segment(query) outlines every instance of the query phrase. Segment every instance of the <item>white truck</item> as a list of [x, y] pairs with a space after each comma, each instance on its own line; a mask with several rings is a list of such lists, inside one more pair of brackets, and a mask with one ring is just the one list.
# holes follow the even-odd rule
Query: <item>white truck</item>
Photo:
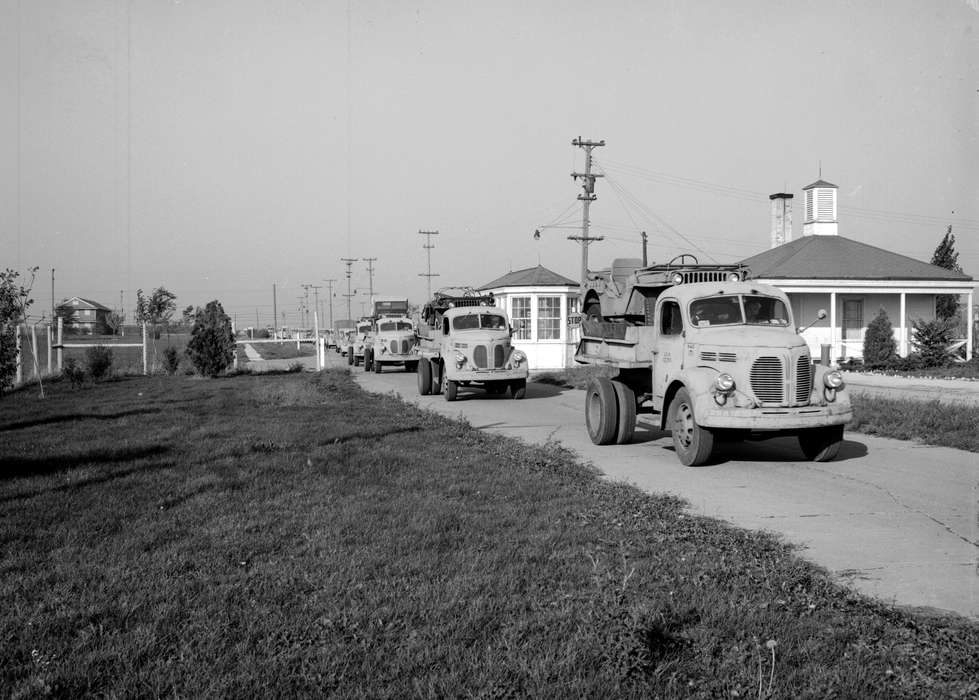
[[372, 320], [368, 318], [362, 318], [356, 325], [355, 332], [351, 334], [346, 354], [347, 360], [349, 365], [357, 366], [364, 363], [365, 357], [365, 352], [370, 342], [373, 328]]
[[511, 345], [513, 330], [505, 311], [496, 305], [493, 295], [480, 295], [470, 292], [452, 293], [440, 290], [423, 309], [419, 330], [419, 361], [417, 373], [419, 395], [444, 393], [446, 401], [455, 401], [462, 388], [480, 387], [490, 394], [504, 394], [509, 390], [514, 399], [524, 399], [528, 374], [528, 362], [525, 354]]
[[409, 304], [407, 299], [392, 299], [375, 299], [374, 306], [374, 325], [370, 343], [365, 352], [364, 367], [365, 371], [382, 372], [384, 367], [402, 367], [409, 372], [416, 371], [418, 364], [418, 341], [415, 322], [408, 316]]
[[710, 459], [716, 442], [795, 435], [807, 460], [826, 461], [835, 458], [843, 441], [844, 424], [853, 418], [849, 396], [839, 371], [813, 363], [806, 341], [798, 334], [786, 295], [779, 289], [751, 281], [747, 270], [737, 266], [709, 266], [686, 262], [686, 256], [678, 263], [644, 266], [638, 261], [616, 260], [607, 273], [592, 278], [583, 293], [582, 337], [574, 357], [579, 363], [609, 366], [615, 370], [612, 378], [592, 378], [586, 392], [585, 422], [591, 439], [596, 444], [625, 443], [631, 441], [638, 411], [659, 414], [661, 430], [671, 429], [676, 454], [683, 465], [698, 466]]

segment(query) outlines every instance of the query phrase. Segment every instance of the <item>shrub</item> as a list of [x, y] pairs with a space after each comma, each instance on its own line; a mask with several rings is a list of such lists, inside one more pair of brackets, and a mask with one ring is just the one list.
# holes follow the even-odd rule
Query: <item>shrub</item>
[[186, 351], [192, 363], [199, 373], [205, 376], [214, 377], [227, 369], [232, 364], [235, 353], [235, 341], [230, 318], [226, 315], [220, 302], [215, 300], [208, 303], [205, 308], [196, 314], [191, 340], [188, 344]]
[[165, 373], [171, 376], [176, 374], [179, 368], [180, 360], [179, 354], [175, 347], [169, 346], [163, 351], [163, 366]]
[[889, 359], [885, 365], [885, 369], [897, 371], [906, 372], [919, 370], [924, 367], [924, 363], [918, 354], [912, 354], [904, 358], [896, 356]]
[[896, 355], [896, 342], [894, 338], [893, 328], [884, 309], [880, 308], [876, 317], [867, 327], [864, 337], [863, 356], [864, 363], [870, 368], [877, 368], [883, 366]]
[[62, 370], [62, 376], [69, 380], [73, 388], [79, 388], [84, 380], [85, 373], [74, 358], [66, 358]]
[[110, 373], [113, 361], [113, 353], [111, 349], [101, 345], [97, 345], [93, 347], [87, 348], [85, 353], [88, 372], [93, 379], [98, 380], [102, 379]]
[[945, 319], [937, 319], [930, 321], [915, 319], [912, 323], [912, 344], [920, 357], [924, 367], [942, 367], [950, 360], [947, 349], [951, 345], [956, 325], [955, 320]]

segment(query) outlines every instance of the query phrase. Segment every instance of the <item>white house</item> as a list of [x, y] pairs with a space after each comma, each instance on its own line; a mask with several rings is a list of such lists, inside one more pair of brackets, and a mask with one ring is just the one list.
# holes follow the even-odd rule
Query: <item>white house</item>
[[539, 265], [534, 267], [511, 272], [480, 287], [482, 293], [493, 293], [499, 304], [510, 316], [515, 332], [513, 337], [514, 345], [527, 354], [529, 370], [561, 369], [572, 365], [575, 346], [580, 338], [578, 324], [579, 283]]
[[[752, 279], [781, 288], [791, 301], [796, 322], [804, 327], [815, 319], [819, 309], [827, 309], [828, 318], [814, 323], [804, 334], [814, 356], [819, 358], [821, 345], [830, 345], [832, 359], [862, 357], [863, 336], [867, 326], [883, 307], [894, 327], [899, 355], [905, 356], [910, 353], [912, 319], [932, 320], [936, 317], [936, 295], [955, 295], [966, 298], [963, 318], [967, 320], [967, 339], [974, 335], [973, 282], [972, 277], [838, 235], [837, 186], [819, 179], [803, 189], [805, 200], [804, 224], [801, 238], [792, 241], [791, 202], [793, 195], [782, 193], [772, 195], [772, 248], [741, 261], [750, 268]], [[972, 356], [971, 342], [965, 342], [966, 359]]]

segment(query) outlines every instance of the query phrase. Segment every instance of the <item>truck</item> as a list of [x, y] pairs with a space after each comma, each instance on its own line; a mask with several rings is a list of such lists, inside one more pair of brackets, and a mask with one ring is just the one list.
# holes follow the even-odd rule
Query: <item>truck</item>
[[383, 299], [374, 300], [373, 330], [370, 343], [365, 353], [364, 370], [381, 373], [385, 366], [402, 367], [409, 372], [416, 371], [418, 364], [418, 340], [415, 323], [409, 316], [409, 301], [404, 298]]
[[825, 462], [838, 456], [845, 425], [852, 417], [850, 398], [839, 370], [813, 362], [806, 342], [798, 333], [787, 296], [780, 289], [752, 281], [748, 269], [738, 265], [702, 265], [692, 256], [683, 255], [665, 264], [644, 265], [636, 259], [616, 259], [608, 270], [589, 276], [582, 288], [582, 334], [574, 356], [578, 363], [607, 367], [610, 377], [592, 377], [586, 390], [585, 421], [590, 440], [599, 445], [630, 442], [639, 412], [658, 414], [660, 430], [671, 430], [674, 449], [682, 465], [699, 466], [711, 459], [716, 443], [794, 435], [806, 459]]
[[349, 365], [357, 366], [365, 362], [365, 351], [370, 343], [373, 329], [373, 321], [368, 317], [363, 317], [357, 323], [354, 332], [349, 335], [347, 350], [345, 354]]
[[482, 388], [487, 394], [501, 395], [509, 391], [513, 399], [524, 399], [529, 371], [526, 354], [512, 345], [513, 328], [505, 311], [497, 306], [493, 294], [482, 295], [470, 290], [447, 289], [438, 291], [423, 308], [418, 329], [419, 339], [417, 377], [419, 395], [443, 394], [447, 401], [455, 401], [463, 388]]

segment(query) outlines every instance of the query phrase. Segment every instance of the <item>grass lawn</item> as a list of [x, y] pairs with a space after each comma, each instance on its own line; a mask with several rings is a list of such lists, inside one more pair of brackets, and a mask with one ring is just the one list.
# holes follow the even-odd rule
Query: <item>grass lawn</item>
[[[850, 394], [855, 418], [846, 426], [846, 430], [927, 444], [979, 452], [979, 408], [973, 406], [943, 404], [937, 401], [896, 400]], [[601, 366], [576, 366], [560, 372], [547, 372], [532, 376], [531, 381], [584, 390], [591, 377], [599, 375], [612, 376], [612, 370]]]
[[55, 382], [46, 401], [24, 391], [0, 398], [0, 688], [10, 697], [102, 695], [123, 696], [545, 697], [864, 698], [975, 697], [979, 690], [979, 626], [954, 619], [925, 617], [879, 605], [841, 588], [774, 538], [687, 514], [681, 502], [603, 480], [556, 446], [529, 447], [359, 389], [344, 368], [315, 374], [248, 375], [212, 380], [181, 376], [127, 377], [78, 390]]
[[261, 355], [263, 360], [290, 359], [315, 356], [315, 345], [312, 343], [300, 343], [298, 350], [296, 341], [285, 340], [280, 342], [265, 342], [252, 344], [252, 347]]

